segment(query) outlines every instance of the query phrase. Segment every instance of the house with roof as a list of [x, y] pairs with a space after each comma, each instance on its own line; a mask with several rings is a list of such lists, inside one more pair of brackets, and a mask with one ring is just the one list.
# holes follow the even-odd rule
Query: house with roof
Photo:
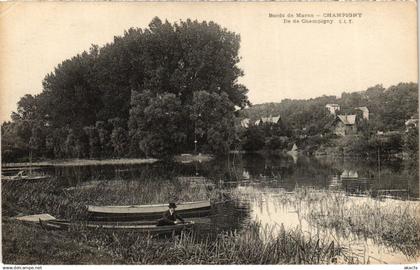
[[363, 106], [364, 107], [358, 107], [354, 109], [362, 111], [362, 115], [363, 119], [368, 120], [369, 120], [369, 111], [367, 107]]
[[263, 117], [257, 120], [256, 119], [255, 125], [265, 124], [269, 124], [269, 123], [273, 124], [277, 124], [280, 120], [280, 116], [275, 116], [277, 117], [268, 116], [270, 117]]
[[356, 116], [357, 115], [337, 115], [333, 122], [331, 124], [331, 128], [333, 132], [334, 133], [339, 136], [344, 136], [357, 133]]
[[335, 115], [336, 113], [336, 112], [340, 110], [340, 106], [337, 104], [326, 104], [326, 106], [325, 106], [329, 111], [330, 113]]

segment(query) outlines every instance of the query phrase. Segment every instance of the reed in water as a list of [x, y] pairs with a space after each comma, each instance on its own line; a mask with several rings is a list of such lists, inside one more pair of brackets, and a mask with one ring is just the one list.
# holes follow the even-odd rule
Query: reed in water
[[[334, 192], [326, 190], [317, 190], [310, 188], [298, 188], [293, 192], [287, 192], [282, 189], [268, 199], [277, 207], [288, 207], [296, 210], [300, 218], [304, 219], [313, 227], [318, 227], [332, 230], [338, 233], [342, 236], [349, 238], [351, 234], [365, 239], [370, 238], [376, 243], [384, 245], [400, 251], [405, 255], [412, 258], [418, 258], [420, 255], [420, 201], [406, 201], [390, 199], [381, 200], [368, 197], [354, 197], [348, 196], [343, 192]], [[251, 200], [260, 205], [267, 199], [267, 194], [273, 194], [269, 190], [261, 189], [257, 192], [256, 189], [235, 190], [230, 196], [247, 200]]]
[[[95, 186], [66, 191], [60, 182], [53, 179], [48, 181], [33, 183], [4, 183], [2, 187], [2, 198], [4, 258], [7, 262], [14, 263], [23, 262], [27, 259], [26, 263], [82, 263], [89, 260], [93, 263], [183, 263], [230, 264], [239, 263], [262, 264], [312, 264], [337, 262], [342, 263], [367, 263], [357, 259], [351, 249], [338, 246], [338, 242], [316, 235], [309, 235], [300, 229], [268, 228], [255, 223], [239, 230], [221, 232], [206, 240], [199, 239], [192, 233], [185, 233], [174, 239], [163, 239], [149, 238], [128, 233], [107, 233], [99, 231], [87, 232], [77, 230], [62, 232], [45, 232], [40, 227], [21, 224], [15, 221], [4, 221], [9, 217], [20, 214], [49, 213], [60, 218], [83, 220], [86, 214], [85, 204], [144, 204], [159, 203], [175, 199], [179, 201], [189, 201], [209, 199], [217, 200], [244, 195], [238, 192], [202, 186], [193, 186], [181, 183], [174, 179], [131, 181], [116, 184], [112, 181], [104, 181]], [[417, 258], [420, 251], [420, 227], [418, 202], [406, 202], [390, 200], [378, 201], [366, 198], [349, 198], [343, 193], [298, 188], [294, 193], [280, 191], [275, 196], [278, 206], [291, 205], [310, 223], [320, 227], [329, 228], [346, 233], [354, 233], [363, 237], [368, 237], [399, 250], [408, 256]], [[58, 256], [54, 260], [41, 252], [45, 243], [53, 247]], [[249, 193], [249, 199], [261, 201], [265, 199], [263, 190], [259, 193]], [[91, 259], [74, 255], [76, 251], [84, 255], [89, 254]], [[27, 239], [31, 239], [30, 243], [38, 243], [33, 246], [26, 245]], [[73, 253], [66, 253], [70, 245]]]
[[226, 231], [205, 239], [197, 237], [196, 233], [189, 231], [184, 231], [179, 235], [166, 238], [140, 234], [133, 232], [112, 232], [100, 230], [92, 231], [86, 231], [77, 229], [66, 231], [51, 231], [47, 233], [39, 227], [35, 227], [25, 224], [8, 221], [4, 223], [3, 237], [6, 240], [3, 247], [4, 263], [19, 264], [25, 263], [38, 264], [327, 264], [340, 262], [354, 263], [347, 258], [345, 249], [340, 247], [333, 241], [327, 241], [314, 236], [308, 237], [298, 230], [281, 230], [279, 234], [273, 234], [270, 228], [262, 227], [257, 223], [252, 223], [240, 231]]
[[53, 179], [35, 183], [25, 182], [10, 182], [3, 183], [2, 190], [2, 206], [3, 216], [14, 216], [19, 214], [48, 213], [56, 217], [74, 220], [82, 220], [87, 218], [86, 205], [123, 205], [146, 204], [154, 204], [163, 203], [171, 201], [182, 202], [205, 200], [219, 201], [226, 198], [227, 194], [220, 190], [205, 186], [191, 186], [186, 183], [180, 183], [175, 179], [158, 179], [145, 177], [142, 179], [153, 179], [140, 181], [132, 180], [126, 180], [94, 181], [92, 185], [81, 185], [71, 189], [65, 188], [57, 179]]

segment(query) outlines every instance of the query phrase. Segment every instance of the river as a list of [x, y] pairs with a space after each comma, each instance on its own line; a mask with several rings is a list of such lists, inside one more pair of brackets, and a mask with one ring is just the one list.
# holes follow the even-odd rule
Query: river
[[285, 202], [284, 198], [298, 190], [310, 190], [314, 192], [332, 192], [341, 194], [347, 198], [346, 203], [355, 204], [365, 202], [380, 204], [418, 204], [419, 192], [419, 184], [418, 165], [398, 160], [363, 160], [340, 158], [315, 158], [297, 155], [264, 155], [252, 154], [243, 155], [233, 154], [227, 157], [217, 158], [207, 162], [187, 162], [183, 163], [167, 162], [157, 162], [152, 164], [130, 165], [68, 166], [45, 167], [41, 170], [62, 180], [62, 189], [70, 190], [80, 188], [88, 189], [105, 181], [117, 186], [126, 181], [143, 181], [153, 179], [177, 180], [192, 185], [201, 185], [207, 189], [218, 187], [235, 194], [234, 200], [214, 206], [210, 227], [212, 231], [241, 230], [250, 222], [257, 222], [274, 232], [282, 227], [286, 229], [299, 229], [308, 234], [321, 236], [326, 239], [333, 239], [340, 244], [349, 248], [360, 263], [404, 263], [413, 262], [412, 258], [407, 257], [399, 251], [376, 242], [368, 237], [361, 237], [352, 233], [344, 235], [331, 229], [325, 229], [313, 224], [305, 218], [305, 212], [309, 206], [298, 207], [296, 203]]

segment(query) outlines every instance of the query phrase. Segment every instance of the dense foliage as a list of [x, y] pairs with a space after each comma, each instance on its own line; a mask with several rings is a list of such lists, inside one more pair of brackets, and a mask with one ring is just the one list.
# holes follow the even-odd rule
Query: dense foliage
[[266, 103], [252, 106], [243, 111], [243, 117], [247, 117], [253, 120], [270, 115], [276, 116], [279, 115], [286, 124], [292, 128], [301, 130], [304, 129], [308, 131], [313, 130], [317, 133], [322, 130], [329, 121], [327, 111], [325, 107], [326, 104], [339, 104], [341, 111], [336, 113], [354, 113], [354, 108], [365, 106], [369, 109], [370, 115], [369, 123], [372, 129], [377, 130], [385, 131], [405, 130], [405, 121], [418, 114], [418, 85], [415, 83], [401, 83], [386, 89], [380, 85], [368, 88], [364, 91], [348, 93], [342, 93], [341, 98], [334, 96], [324, 96], [306, 100], [297, 100], [285, 99], [278, 103]]
[[[323, 147], [337, 147], [350, 154], [371, 154], [377, 152], [388, 155], [403, 151], [411, 157], [417, 157], [414, 150], [418, 148], [418, 131], [411, 130], [406, 132], [405, 121], [418, 114], [418, 85], [414, 83], [403, 83], [387, 88], [377, 85], [360, 92], [342, 93], [341, 97], [326, 96], [305, 100], [284, 99], [279, 103], [258, 104], [248, 108], [247, 89], [236, 81], [244, 74], [237, 66], [240, 59], [238, 55], [240, 37], [212, 22], [183, 21], [173, 24], [154, 18], [146, 29], [130, 29], [101, 48], [93, 44], [90, 50], [62, 62], [43, 80], [43, 91], [37, 95], [25, 95], [18, 103], [17, 111], [12, 113], [12, 121], [2, 123], [2, 158], [3, 162], [14, 161], [30, 156], [37, 158], [86, 158], [131, 157], [167, 157], [175, 154], [195, 151], [218, 154], [226, 153], [230, 150], [261, 151], [290, 150], [294, 143], [303, 151], [311, 154]], [[358, 134], [354, 137], [337, 139], [331, 131], [331, 124], [335, 118], [326, 108], [325, 104], [338, 104], [340, 108], [339, 114], [362, 114], [354, 108], [365, 106], [369, 109], [369, 121], [358, 117]], [[255, 121], [267, 116], [280, 116], [279, 122], [254, 125]], [[244, 118], [250, 118], [250, 128], [240, 128], [239, 121]], [[393, 135], [377, 136], [378, 130], [382, 133], [397, 132]], [[238, 112], [237, 108], [245, 109]]]
[[234, 139], [234, 114], [235, 106], [242, 108], [249, 104], [246, 94], [248, 90], [242, 85], [238, 84], [237, 79], [244, 74], [237, 66], [240, 59], [238, 55], [240, 36], [212, 22], [183, 21], [172, 24], [155, 17], [146, 29], [130, 29], [120, 37], [115, 37], [113, 42], [100, 48], [94, 44], [88, 51], [62, 62], [43, 80], [43, 92], [37, 96], [26, 95], [19, 101], [17, 111], [12, 114], [12, 121], [2, 125], [3, 160], [11, 160], [23, 153], [52, 158], [77, 157], [165, 156], [193, 150], [196, 139], [198, 151], [209, 151], [215, 153], [226, 153]]
[[[386, 89], [379, 84], [362, 92], [343, 93], [340, 98], [333, 96], [324, 96], [307, 100], [294, 100], [286, 99], [278, 103], [268, 103], [256, 105], [241, 111], [241, 118], [249, 118], [251, 123], [263, 117], [272, 116], [280, 116], [281, 122], [275, 125], [252, 125], [242, 132], [242, 146], [244, 150], [251, 151], [282, 149], [290, 149], [295, 142], [302, 151], [312, 154], [321, 148], [335, 148], [335, 152], [351, 155], [368, 155], [379, 154], [388, 156], [397, 154], [404, 150], [410, 158], [417, 158], [416, 149], [418, 149], [418, 128], [412, 127], [407, 129], [405, 122], [411, 118], [418, 118], [418, 85], [414, 83], [401, 83]], [[335, 116], [326, 109], [325, 104], [337, 104], [341, 107], [337, 114], [356, 114], [358, 134], [354, 136], [346, 136], [340, 139], [332, 133], [331, 126]], [[358, 107], [367, 107], [369, 111], [369, 120], [363, 119], [361, 110], [354, 109]], [[266, 132], [274, 128], [278, 129], [274, 132]], [[283, 132], [278, 131], [280, 125]]]

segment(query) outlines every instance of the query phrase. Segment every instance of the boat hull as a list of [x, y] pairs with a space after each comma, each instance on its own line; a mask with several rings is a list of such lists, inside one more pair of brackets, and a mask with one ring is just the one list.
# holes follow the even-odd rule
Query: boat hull
[[3, 181], [32, 181], [39, 181], [46, 180], [50, 178], [50, 176], [33, 176], [29, 177], [23, 176], [25, 177], [6, 176], [2, 176], [1, 179]]
[[194, 224], [194, 222], [189, 222], [178, 224], [173, 225], [157, 226], [156, 224], [157, 222], [115, 222], [73, 222], [62, 220], [56, 220], [40, 221], [40, 225], [45, 229], [68, 230], [71, 228], [76, 228], [84, 230], [95, 230], [118, 231], [133, 231], [141, 233], [146, 233], [163, 234], [170, 233], [179, 232], [185, 229], [191, 228]]
[[[89, 220], [105, 221], [123, 221], [144, 220], [159, 219], [168, 208], [168, 204], [161, 204], [157, 205], [143, 205], [121, 206], [88, 206]], [[183, 203], [178, 205], [176, 212], [183, 218], [200, 217], [208, 216], [210, 214], [211, 206], [210, 201], [201, 201], [197, 202]]]

